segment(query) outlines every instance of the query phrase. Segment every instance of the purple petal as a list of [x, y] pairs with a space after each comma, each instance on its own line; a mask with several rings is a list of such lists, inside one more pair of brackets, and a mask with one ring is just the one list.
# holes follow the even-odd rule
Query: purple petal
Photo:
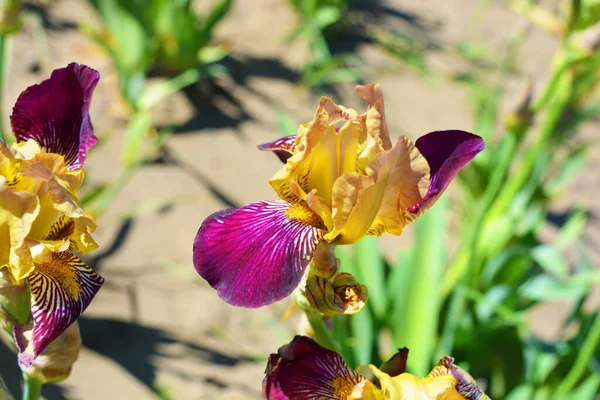
[[261, 201], [249, 204], [237, 210], [227, 209], [213, 214], [205, 220], [199, 230], [194, 243], [194, 264], [197, 271], [218, 293], [221, 298], [232, 305], [254, 308], [275, 302], [289, 295], [297, 287], [321, 237], [321, 230], [302, 221], [288, 218], [286, 212], [292, 206], [284, 201], [271, 202]]
[[429, 163], [431, 176], [428, 192], [423, 201], [408, 209], [408, 213], [421, 214], [432, 206], [442, 194], [459, 171], [481, 151], [485, 148], [485, 144], [482, 138], [468, 132], [457, 130], [449, 130], [447, 131], [438, 131], [432, 132], [421, 137], [414, 143], [417, 148]]
[[321, 346], [312, 339], [304, 336], [296, 336], [289, 344], [280, 348], [277, 354], [272, 354], [269, 359], [263, 384], [263, 395], [267, 400], [324, 399], [347, 399], [354, 387], [364, 379], [349, 368], [340, 355]]
[[296, 134], [280, 138], [275, 141], [257, 146], [259, 150], [265, 150], [272, 151], [278, 156], [280, 160], [284, 163], [292, 156], [295, 143], [297, 136]]
[[34, 322], [32, 335], [29, 339], [24, 333], [27, 328], [23, 325], [16, 325], [13, 330], [16, 345], [19, 351], [18, 361], [25, 366], [30, 366], [37, 356], [72, 323], [79, 317], [91, 302], [105, 280], [77, 257], [69, 252], [52, 253], [52, 258], [47, 262], [35, 265], [33, 272], [27, 278], [30, 286], [31, 294], [31, 310]]
[[81, 168], [85, 161], [87, 151], [97, 142], [90, 119], [89, 112], [90, 103], [93, 92], [99, 79], [99, 73], [95, 70], [83, 65], [71, 63], [67, 67], [53, 71], [51, 77], [39, 84], [27, 88], [18, 98], [10, 118], [13, 131], [18, 142], [26, 141], [31, 138], [47, 151], [63, 155], [66, 163], [71, 170]]

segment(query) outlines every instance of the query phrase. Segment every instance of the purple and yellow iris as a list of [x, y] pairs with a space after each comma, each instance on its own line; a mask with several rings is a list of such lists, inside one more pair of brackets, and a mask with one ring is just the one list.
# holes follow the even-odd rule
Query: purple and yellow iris
[[368, 366], [374, 377], [372, 381], [352, 371], [345, 363], [340, 355], [317, 344], [314, 340], [304, 336], [296, 336], [289, 344], [280, 348], [277, 354], [271, 354], [265, 371], [266, 375], [263, 381], [263, 395], [266, 400], [303, 400], [320, 399], [343, 400], [359, 399], [368, 400], [401, 400], [405, 399], [434, 400], [489, 400], [488, 396], [480, 390], [472, 377], [465, 371], [454, 364], [454, 358], [444, 357], [425, 378], [418, 378], [406, 372], [407, 349], [402, 349], [379, 369], [372, 365]]
[[7, 268], [14, 284], [28, 283], [30, 288], [32, 324], [16, 325], [13, 330], [15, 343], [19, 351], [19, 363], [28, 367], [42, 351], [82, 314], [103, 283], [103, 279], [80, 259], [75, 253], [85, 254], [98, 247], [91, 235], [96, 227], [95, 219], [85, 213], [78, 199], [78, 190], [83, 181], [83, 166], [88, 151], [96, 142], [89, 114], [90, 101], [99, 77], [99, 72], [85, 66], [73, 63], [64, 68], [53, 71], [51, 77], [38, 85], [31, 86], [19, 96], [10, 119], [16, 142], [12, 147], [0, 140], [0, 269]]
[[415, 144], [403, 136], [392, 146], [386, 123], [382, 92], [378, 84], [356, 87], [368, 104], [367, 112], [359, 116], [356, 111], [336, 104], [328, 98], [322, 98], [312, 121], [299, 127], [298, 133], [258, 147], [262, 150], [274, 151], [285, 164], [269, 182], [282, 200], [276, 201], [260, 201], [235, 209], [221, 210], [206, 218], [198, 231], [194, 244], [194, 264], [197, 271], [230, 304], [247, 307], [257, 307], [272, 303], [289, 295], [299, 285], [318, 245], [326, 246], [355, 243], [366, 235], [380, 235], [387, 232], [398, 236], [407, 224], [415, 220], [434, 204], [460, 169], [485, 147], [480, 137], [467, 132], [456, 130], [432, 132], [418, 139]]

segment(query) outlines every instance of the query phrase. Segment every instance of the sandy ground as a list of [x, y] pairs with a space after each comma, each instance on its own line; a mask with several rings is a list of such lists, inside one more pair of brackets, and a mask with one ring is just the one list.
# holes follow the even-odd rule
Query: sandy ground
[[[194, 273], [191, 261], [192, 241], [203, 218], [220, 208], [275, 197], [266, 180], [280, 167], [275, 157], [255, 151], [255, 145], [280, 137], [277, 121], [276, 105], [299, 122], [310, 120], [318, 98], [292, 83], [306, 50], [302, 43], [285, 44], [285, 38], [295, 23], [295, 17], [283, 0], [238, 1], [217, 34], [232, 45], [233, 56], [232, 67], [233, 77], [222, 83], [237, 102], [218, 95], [211, 106], [195, 109], [184, 95], [176, 95], [153, 110], [157, 123], [181, 126], [167, 144], [169, 156], [138, 171], [100, 221], [96, 237], [101, 247], [89, 261], [106, 279], [106, 284], [80, 321], [85, 346], [69, 380], [43, 388], [45, 399], [137, 400], [158, 398], [157, 391], [164, 390], [174, 399], [259, 399], [266, 356], [294, 335], [294, 324], [278, 322], [288, 303], [284, 302], [253, 311], [229, 307]], [[87, 178], [92, 183], [116, 178], [123, 172], [119, 151], [125, 125], [115, 97], [116, 77], [107, 58], [73, 27], [78, 22], [94, 23], [94, 15], [84, 1], [60, 0], [50, 8], [49, 18], [54, 28], [48, 32], [49, 66], [39, 73], [30, 72], [35, 61], [33, 36], [29, 23], [13, 42], [11, 78], [7, 88], [4, 116], [22, 89], [48, 75], [49, 70], [75, 60], [100, 70], [102, 77], [92, 105], [92, 118], [103, 145], [89, 157]], [[403, 134], [413, 138], [437, 129], [473, 129], [469, 96], [463, 86], [445, 81], [426, 82], [413, 71], [402, 66], [377, 49], [362, 45], [357, 49], [368, 66], [368, 78], [382, 83], [386, 96], [388, 123], [394, 137]], [[421, 1], [417, 2], [394, 0], [384, 4], [398, 15], [381, 15], [378, 23], [405, 29], [441, 47], [468, 38], [479, 38], [500, 51], [517, 19], [500, 6], [493, 6], [481, 21], [476, 0]], [[555, 42], [547, 33], [534, 32], [523, 49], [522, 76], [532, 75], [538, 84], [545, 79]], [[600, 183], [600, 148], [595, 147], [595, 167], [575, 183], [571, 197], [591, 203], [592, 188]], [[19, 393], [18, 373], [9, 349], [0, 345], [0, 372], [13, 392]], [[436, 70], [449, 71], [456, 65], [441, 49], [431, 49], [426, 56]], [[587, 237], [591, 247], [600, 248], [600, 209], [597, 202], [591, 209], [596, 222], [588, 227]], [[344, 87], [340, 96], [347, 105], [362, 109], [360, 98]], [[388, 251], [405, 243], [409, 238], [387, 238], [382, 242]], [[535, 318], [542, 324], [547, 316], [543, 310]]]

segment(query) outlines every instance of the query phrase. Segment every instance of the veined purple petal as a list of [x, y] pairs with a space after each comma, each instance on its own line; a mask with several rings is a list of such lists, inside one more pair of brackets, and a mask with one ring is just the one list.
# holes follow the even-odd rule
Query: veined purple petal
[[105, 280], [76, 256], [68, 252], [53, 253], [50, 260], [41, 264], [36, 264], [34, 270], [28, 277], [31, 293], [31, 308], [34, 324], [31, 337], [24, 337], [25, 325], [16, 325], [13, 332], [16, 345], [19, 351], [18, 361], [25, 366], [30, 366], [37, 356], [72, 323], [80, 316], [90, 303]]
[[280, 348], [277, 354], [272, 354], [269, 359], [263, 384], [263, 395], [268, 400], [278, 400], [347, 399], [354, 387], [364, 379], [350, 369], [345, 363], [340, 355], [321, 346], [312, 339], [304, 336], [296, 336], [289, 344]]
[[432, 132], [421, 137], [414, 144], [428, 162], [430, 167], [430, 182], [428, 192], [423, 201], [408, 209], [407, 211], [414, 214], [421, 214], [433, 205], [448, 186], [457, 173], [481, 151], [485, 148], [485, 144], [482, 138], [469, 132], [457, 130], [450, 130], [446, 131], [438, 131]]
[[197, 271], [218, 293], [221, 298], [232, 305], [254, 308], [275, 302], [289, 295], [297, 287], [321, 237], [321, 230], [302, 221], [288, 218], [286, 211], [291, 207], [289, 203], [281, 201], [262, 201], [249, 204], [239, 209], [226, 209], [213, 214], [204, 221], [198, 232], [194, 242], [194, 264]]
[[84, 163], [88, 150], [97, 142], [90, 119], [89, 110], [92, 95], [99, 78], [99, 73], [95, 70], [83, 65], [72, 63], [66, 67], [53, 71], [50, 78], [37, 85], [33, 85], [22, 92], [13, 108], [13, 112], [10, 118], [13, 131], [18, 142], [26, 141], [31, 138], [47, 151], [63, 155], [66, 163], [71, 170], [81, 168]]
[[259, 150], [265, 150], [272, 151], [278, 156], [280, 160], [284, 163], [292, 156], [293, 148], [294, 148], [297, 135], [295, 134], [293, 135], [286, 136], [271, 142], [267, 143], [257, 146]]

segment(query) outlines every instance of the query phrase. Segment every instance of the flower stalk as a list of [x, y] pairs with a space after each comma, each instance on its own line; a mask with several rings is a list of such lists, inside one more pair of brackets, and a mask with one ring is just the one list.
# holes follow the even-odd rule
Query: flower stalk
[[22, 400], [38, 400], [41, 395], [42, 383], [39, 381], [31, 377], [27, 374], [23, 372], [24, 386], [23, 391], [23, 395]]

